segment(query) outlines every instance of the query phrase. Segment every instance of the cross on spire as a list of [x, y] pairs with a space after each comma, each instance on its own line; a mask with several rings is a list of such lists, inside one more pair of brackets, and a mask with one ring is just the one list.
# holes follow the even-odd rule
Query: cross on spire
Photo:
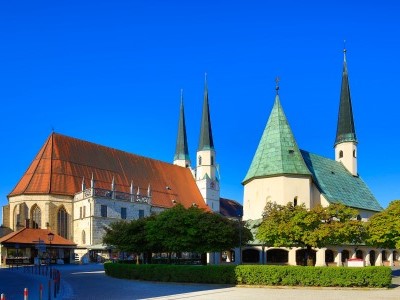
[[275, 79], [276, 85], [275, 90], [276, 88], [276, 93], [278, 96], [279, 92], [279, 86], [280, 78], [277, 76]]

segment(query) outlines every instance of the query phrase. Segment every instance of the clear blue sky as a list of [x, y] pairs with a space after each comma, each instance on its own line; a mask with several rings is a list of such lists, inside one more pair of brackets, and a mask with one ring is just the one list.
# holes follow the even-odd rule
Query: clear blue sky
[[338, 108], [343, 56], [343, 40], [346, 39], [347, 55], [356, 129], [359, 141], [359, 173], [369, 186], [382, 206], [386, 207], [391, 200], [400, 199], [400, 141], [399, 137], [400, 33], [399, 2], [393, 1], [115, 1], [3, 1], [0, 5], [0, 90], [1, 110], [0, 125], [1, 155], [0, 206], [7, 203], [6, 196], [21, 177], [52, 130], [70, 136], [169, 162], [173, 159], [178, 124], [180, 89], [184, 89], [189, 148], [193, 162], [198, 144], [203, 93], [204, 73], [208, 73], [211, 114], [217, 161], [220, 165], [222, 196], [242, 201], [243, 189], [241, 184], [254, 154], [274, 101], [275, 76], [281, 77], [281, 101], [300, 148], [332, 158]]

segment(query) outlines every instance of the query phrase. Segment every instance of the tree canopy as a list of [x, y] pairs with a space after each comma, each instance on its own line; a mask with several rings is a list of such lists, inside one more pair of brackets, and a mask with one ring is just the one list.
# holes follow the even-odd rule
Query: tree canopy
[[164, 211], [158, 215], [128, 222], [124, 221], [116, 222], [111, 224], [111, 229], [106, 229], [106, 234], [103, 239], [103, 243], [112, 246], [121, 251], [138, 253], [145, 252], [197, 252], [201, 253], [226, 250], [238, 246], [240, 238], [243, 246], [252, 239], [252, 235], [249, 229], [241, 222], [228, 219], [218, 214], [204, 211], [196, 207], [186, 208], [179, 204], [172, 208]]
[[392, 201], [386, 209], [372, 216], [369, 220], [367, 226], [368, 238], [366, 239], [366, 243], [372, 246], [383, 248], [396, 249], [400, 249], [400, 200]]
[[257, 238], [268, 246], [281, 247], [292, 247], [297, 246], [310, 248], [315, 247], [320, 248], [328, 245], [332, 245], [348, 243], [353, 244], [360, 244], [365, 237], [365, 229], [361, 221], [357, 220], [357, 210], [345, 206], [341, 204], [332, 204], [327, 207], [317, 206], [312, 209], [307, 209], [304, 204], [295, 206], [290, 202], [286, 205], [279, 205], [275, 203], [268, 203], [265, 208], [263, 215], [263, 221], [260, 226], [257, 233]]

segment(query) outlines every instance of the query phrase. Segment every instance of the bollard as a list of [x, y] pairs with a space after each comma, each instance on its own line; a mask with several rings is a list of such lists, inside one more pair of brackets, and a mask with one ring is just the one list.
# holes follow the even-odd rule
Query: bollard
[[44, 285], [40, 284], [39, 289], [39, 300], [42, 300], [43, 294], [43, 286]]
[[24, 288], [24, 300], [28, 300], [28, 289], [26, 288]]
[[51, 280], [49, 280], [48, 283], [48, 300], [51, 300]]

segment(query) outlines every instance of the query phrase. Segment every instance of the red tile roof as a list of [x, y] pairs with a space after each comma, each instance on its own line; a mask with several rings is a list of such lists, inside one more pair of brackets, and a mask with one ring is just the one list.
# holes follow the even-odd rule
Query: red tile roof
[[[49, 245], [50, 243], [49, 238], [48, 240], [48, 235], [51, 231], [47, 229], [40, 229], [24, 228], [18, 231], [10, 233], [4, 237], [0, 238], [0, 243], [7, 243], [30, 244], [37, 244], [40, 239], [43, 243]], [[76, 244], [71, 241], [64, 238], [54, 233], [54, 237], [50, 245], [59, 246], [76, 246]]]
[[96, 188], [110, 189], [113, 176], [115, 180], [115, 186], [117, 191], [129, 193], [130, 187], [132, 181], [136, 192], [139, 185], [141, 193], [145, 194], [150, 183], [152, 196], [152, 205], [167, 208], [174, 206], [173, 200], [188, 207], [194, 203], [199, 207], [209, 210], [204, 201], [189, 169], [141, 156], [70, 137], [56, 133], [52, 133], [47, 140], [23, 176], [9, 195], [13, 196], [25, 194], [48, 194], [72, 196], [81, 190], [82, 179], [85, 178], [86, 186], [90, 188], [90, 177], [94, 176]]

